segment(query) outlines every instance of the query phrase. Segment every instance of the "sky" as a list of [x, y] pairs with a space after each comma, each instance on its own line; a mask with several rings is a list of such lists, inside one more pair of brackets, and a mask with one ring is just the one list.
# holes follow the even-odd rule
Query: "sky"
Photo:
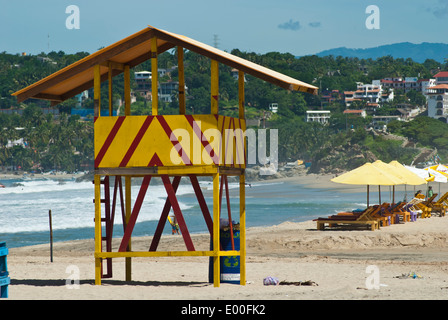
[[[183, 35], [230, 52], [236, 48], [242, 51], [260, 53], [273, 52], [290, 53], [296, 56], [314, 54], [324, 50], [341, 47], [354, 48], [367, 48], [401, 42], [421, 43], [426, 42], [448, 43], [448, 0], [255, 0], [107, 0], [0, 0], [0, 52], [36, 54], [52, 51], [62, 51], [69, 53], [84, 51], [91, 53], [143, 29], [148, 25]], [[78, 9], [79, 15], [71, 9], [74, 5]], [[376, 10], [367, 10], [372, 4]]]

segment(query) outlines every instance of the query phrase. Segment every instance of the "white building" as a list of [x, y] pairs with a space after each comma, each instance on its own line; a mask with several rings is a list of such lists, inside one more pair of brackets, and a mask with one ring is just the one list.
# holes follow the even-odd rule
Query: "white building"
[[329, 122], [331, 112], [328, 110], [309, 110], [305, 112], [307, 113], [306, 122], [318, 122], [322, 124], [325, 124]]
[[142, 95], [147, 95], [151, 90], [151, 80], [152, 76], [150, 71], [139, 71], [141, 72], [136, 72], [134, 73], [134, 77], [136, 84], [136, 91], [137, 91], [144, 94]]
[[89, 90], [86, 90], [75, 96], [76, 100], [77, 98], [77, 105], [75, 105], [79, 108], [81, 108], [84, 101], [89, 98], [88, 91]]
[[433, 77], [436, 79], [436, 85], [444, 84], [448, 84], [448, 71], [442, 71], [444, 72], [440, 72]]
[[418, 82], [421, 93], [427, 97], [428, 91], [430, 88], [436, 85], [436, 79], [419, 79]]
[[404, 93], [408, 93], [409, 91], [414, 90], [421, 93], [425, 95], [428, 87], [434, 86], [436, 83], [436, 79], [418, 79], [418, 77], [405, 77], [404, 79], [400, 77], [395, 77], [391, 78], [385, 78], [380, 81], [383, 88], [396, 89], [400, 89], [404, 91]]
[[448, 84], [440, 84], [430, 88], [432, 89], [428, 93], [428, 116], [437, 119], [443, 120], [447, 123], [448, 115]]
[[380, 103], [393, 100], [394, 96], [393, 90], [384, 90], [380, 80], [375, 80], [370, 84], [365, 84], [357, 82], [357, 91], [345, 91], [344, 94], [345, 103], [347, 108], [351, 106], [354, 101], [364, 101], [370, 106], [378, 106]]
[[277, 113], [278, 111], [278, 103], [270, 103], [269, 106], [269, 110], [273, 113]]
[[418, 79], [418, 77], [405, 77], [404, 84], [404, 89], [405, 93], [406, 93], [412, 90], [419, 91], [421, 90], [419, 86]]

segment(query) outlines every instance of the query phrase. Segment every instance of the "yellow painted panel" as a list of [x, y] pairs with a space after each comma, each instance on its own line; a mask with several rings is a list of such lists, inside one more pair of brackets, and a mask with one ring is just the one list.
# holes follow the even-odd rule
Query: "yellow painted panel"
[[[148, 166], [149, 162], [155, 153], [157, 153], [157, 155], [160, 159], [163, 165], [172, 165], [172, 162], [170, 158], [171, 150], [173, 149], [173, 145], [168, 134], [166, 132], [159, 121], [155, 117], [151, 123], [146, 133], [142, 139], [140, 143], [136, 149], [130, 161], [129, 166], [135, 167], [144, 166], [144, 167]], [[176, 122], [170, 121], [170, 125], [178, 125]]]
[[105, 142], [109, 134], [118, 118], [119, 117], [98, 117], [94, 124], [95, 150], [95, 157], [97, 156], [100, 150], [102, 145], [104, 145]]
[[101, 163], [101, 167], [118, 167], [132, 143], [144, 121], [146, 117], [131, 117], [126, 117], [106, 152], [103, 159]]
[[[99, 168], [115, 168], [120, 166], [129, 167], [147, 167], [155, 154], [163, 166], [179, 166], [194, 165], [205, 166], [209, 165], [213, 166], [217, 164], [240, 168], [244, 168], [244, 144], [243, 140], [245, 128], [245, 121], [235, 118], [211, 115], [170, 115], [168, 116], [141, 116], [113, 117], [99, 117], [95, 123], [95, 166]], [[178, 152], [180, 147], [184, 151], [181, 158]], [[224, 154], [228, 147], [226, 159], [224, 163]], [[141, 131], [142, 126], [147, 126], [145, 131]], [[152, 165], [161, 166], [156, 163]], [[172, 142], [169, 135], [172, 135]]]

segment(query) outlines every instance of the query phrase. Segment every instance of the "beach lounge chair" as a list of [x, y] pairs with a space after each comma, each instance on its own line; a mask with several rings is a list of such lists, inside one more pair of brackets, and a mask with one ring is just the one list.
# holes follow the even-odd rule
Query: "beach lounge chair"
[[421, 218], [427, 218], [431, 217], [431, 211], [432, 211], [431, 207], [428, 206], [428, 203], [432, 202], [433, 200], [437, 195], [438, 194], [432, 194], [434, 195], [427, 199], [425, 199], [424, 195], [420, 194], [419, 194], [415, 197], [422, 201], [415, 204], [416, 208], [417, 206], [421, 212], [419, 212]]
[[422, 202], [416, 204], [417, 207], [420, 208], [421, 211], [420, 216], [422, 218], [427, 218], [431, 217], [431, 211], [432, 211], [430, 207], [427, 206]]
[[[376, 205], [372, 206], [374, 210], [368, 213], [368, 216], [373, 220], [377, 220], [379, 224], [378, 223], [378, 227], [382, 227], [389, 226], [391, 223], [391, 218], [392, 214], [390, 214], [387, 210], [387, 206], [388, 208], [389, 204], [385, 203], [381, 205]], [[344, 212], [341, 213], [338, 213], [337, 217], [338, 216], [345, 215], [343, 216], [351, 215]], [[353, 211], [352, 215], [356, 216], [356, 212], [354, 212]], [[365, 212], [363, 211], [359, 212], [357, 212], [359, 214]]]
[[405, 206], [405, 210], [409, 212], [410, 214], [410, 221], [412, 221], [413, 222], [417, 220], [418, 215], [421, 215], [423, 211], [418, 207], [419, 202], [420, 203], [425, 199], [419, 198], [412, 198]]
[[372, 216], [381, 209], [378, 207], [370, 207], [360, 213], [356, 212], [349, 213], [349, 212], [342, 213], [324, 218], [320, 218], [312, 220], [317, 222], [317, 230], [324, 230], [327, 223], [331, 227], [338, 225], [369, 225], [372, 231], [379, 229], [379, 221]]
[[439, 194], [435, 193], [431, 196], [431, 197], [426, 200], [425, 199], [422, 203], [427, 206], [428, 206], [428, 204], [432, 203], [437, 196]]
[[445, 193], [445, 194], [440, 197], [437, 201], [439, 203], [444, 204], [448, 206], [448, 192]]
[[377, 218], [383, 221], [383, 226], [391, 225], [392, 224], [399, 223], [398, 216], [392, 212], [392, 211], [394, 207], [388, 203], [384, 203], [380, 206], [380, 210], [377, 215]]
[[446, 212], [446, 211], [448, 208], [448, 204], [445, 203], [445, 202], [448, 197], [448, 192], [446, 193], [436, 201], [431, 201], [423, 202], [427, 207], [431, 208], [431, 212], [433, 213], [437, 213], [440, 216], [445, 216]]
[[399, 221], [403, 222], [410, 222], [411, 220], [411, 214], [410, 212], [406, 210], [406, 202], [399, 202], [391, 209], [391, 213], [392, 213], [395, 215], [396, 223], [399, 223]]

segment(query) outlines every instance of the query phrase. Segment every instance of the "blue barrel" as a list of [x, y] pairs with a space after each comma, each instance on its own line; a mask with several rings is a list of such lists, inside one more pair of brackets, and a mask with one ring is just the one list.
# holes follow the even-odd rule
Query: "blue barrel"
[[6, 242], [0, 242], [0, 298], [8, 298], [8, 285], [10, 284], [9, 271], [8, 273], [7, 262], [8, 249], [6, 246]]
[[[240, 256], [220, 256], [220, 279], [221, 283], [227, 283], [240, 284]], [[230, 230], [220, 230], [220, 242], [222, 251], [228, 251], [232, 250], [231, 237]], [[240, 230], [234, 230], [233, 233], [234, 243], [234, 247], [236, 251], [240, 250]], [[214, 258], [210, 257], [209, 262], [209, 282], [213, 284], [213, 259]], [[213, 250], [212, 238], [210, 244], [210, 249]]]
[[[220, 256], [220, 274], [222, 283], [229, 283], [240, 284], [240, 256]], [[220, 241], [223, 251], [228, 251], [232, 250], [231, 237], [230, 230], [226, 231], [221, 230], [220, 235]], [[234, 246], [235, 250], [240, 250], [240, 230], [234, 230], [233, 232]]]

